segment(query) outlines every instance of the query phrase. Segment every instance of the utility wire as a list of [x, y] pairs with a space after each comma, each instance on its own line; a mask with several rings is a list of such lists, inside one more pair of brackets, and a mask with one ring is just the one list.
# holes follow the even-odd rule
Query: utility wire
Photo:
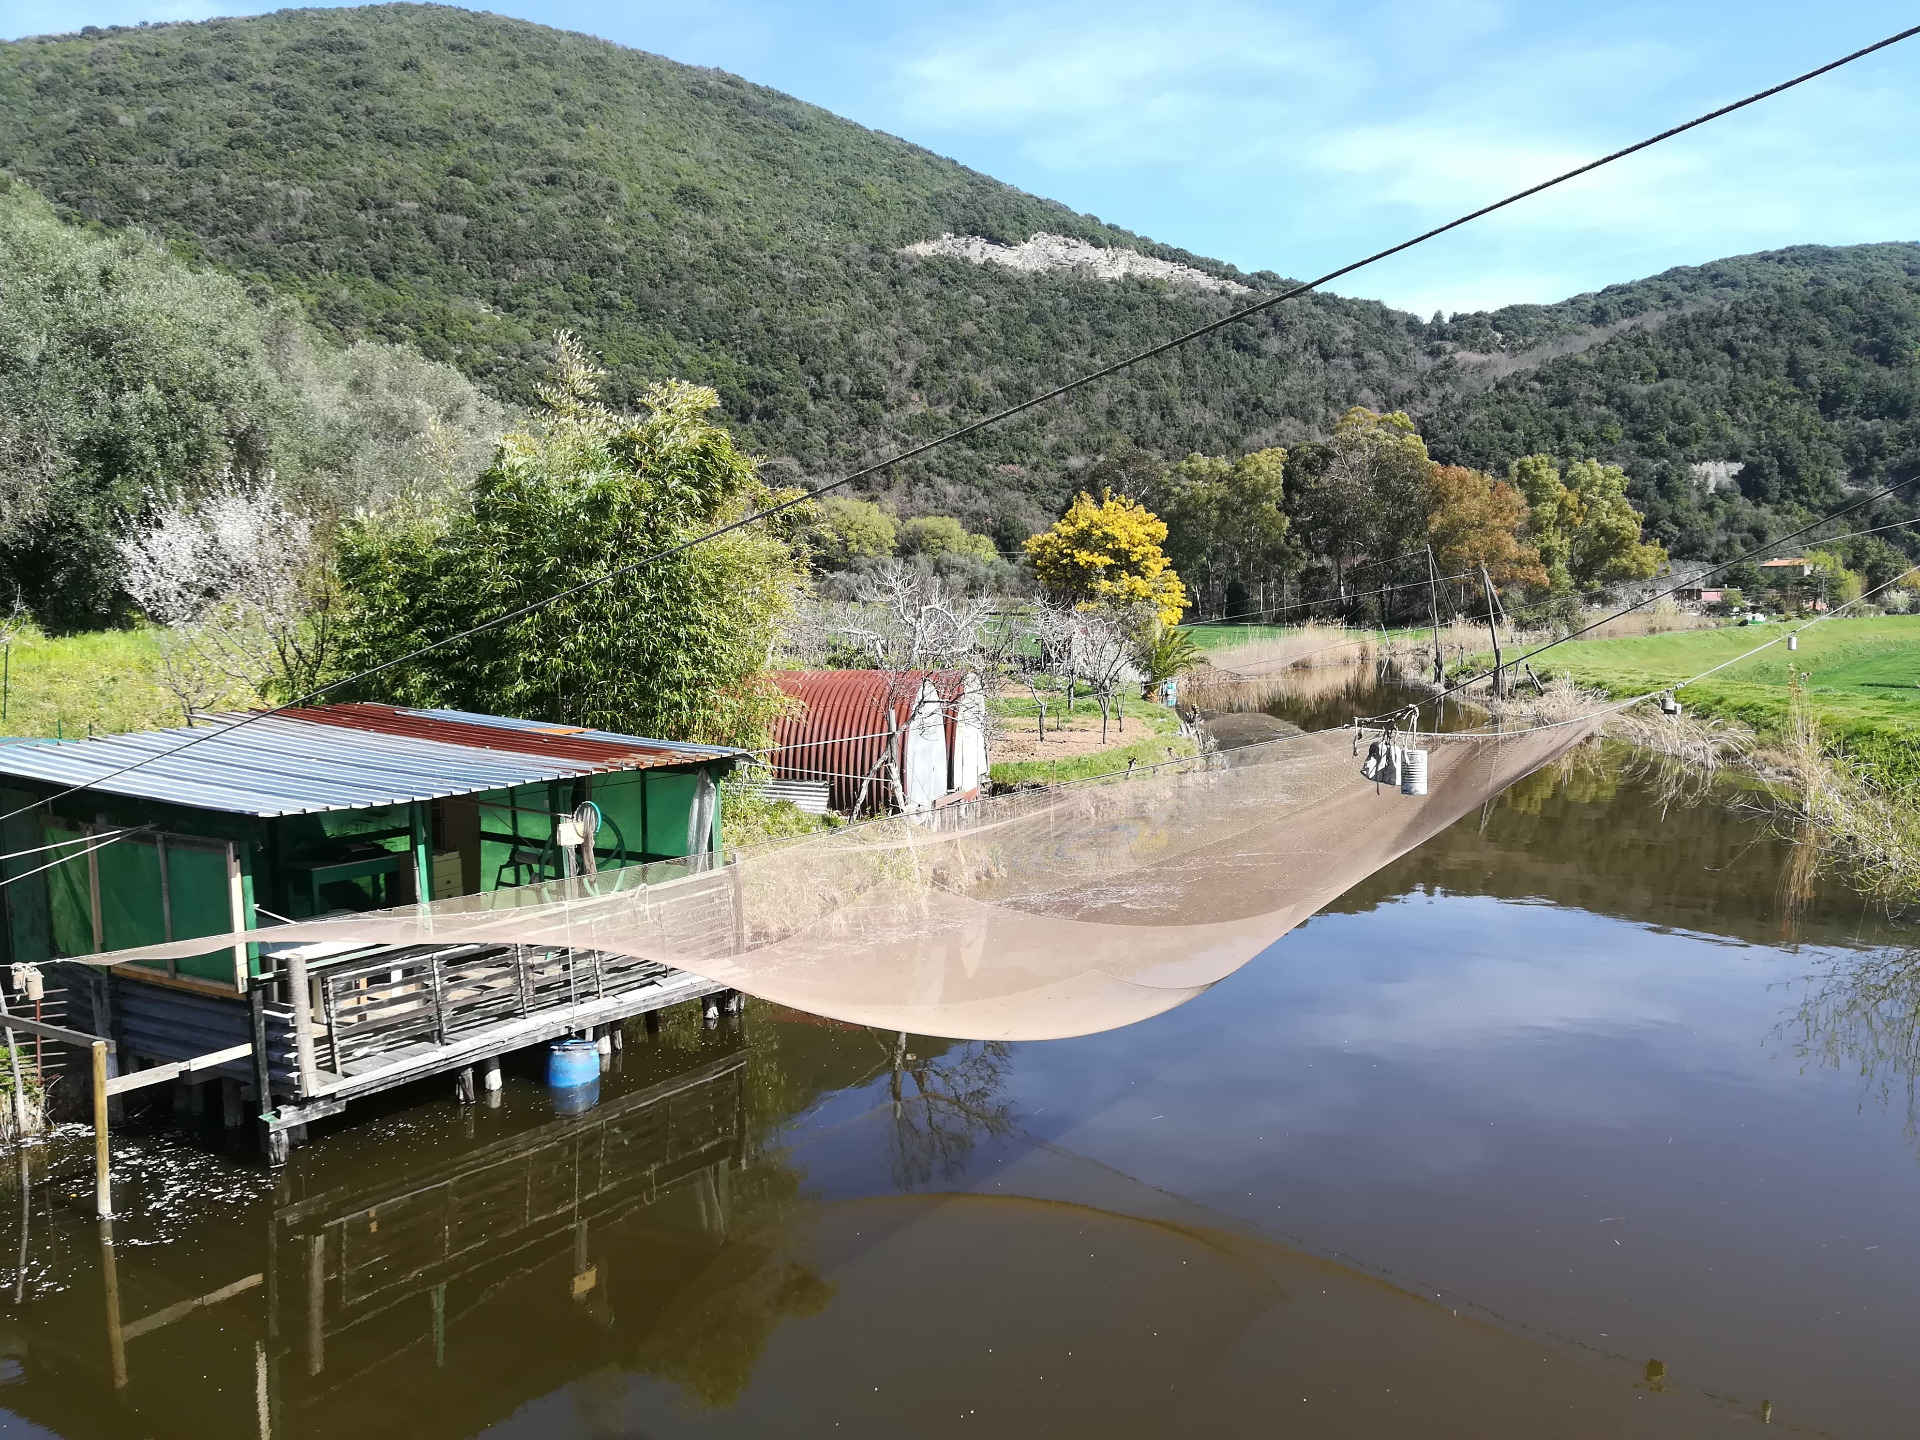
[[329, 693], [412, 662], [428, 654], [518, 620], [565, 599], [627, 575], [853, 483], [1008, 420], [1069, 393], [1177, 349], [1489, 215], [1832, 72], [1920, 34], [1918, 24], [1807, 71], [1509, 195], [1411, 237], [1100, 368], [856, 470], [813, 491], [767, 507], [705, 533], [664, 548], [508, 612], [326, 685], [228, 726], [0, 815], [3, 820], [93, 787], [232, 730], [309, 703]]
[[[1277, 614], [1319, 606], [1339, 604], [1406, 589], [1428, 588], [1431, 582], [1426, 578], [1417, 581], [1389, 585], [1365, 592], [1353, 592], [1344, 596], [1329, 596], [1311, 600], [1304, 600], [1248, 612], [1238, 615], [1183, 623], [1180, 628], [1189, 629], [1220, 625], [1227, 625], [1254, 615]], [[1459, 574], [1440, 578], [1439, 584], [1472, 578], [1478, 572], [1463, 572]]]

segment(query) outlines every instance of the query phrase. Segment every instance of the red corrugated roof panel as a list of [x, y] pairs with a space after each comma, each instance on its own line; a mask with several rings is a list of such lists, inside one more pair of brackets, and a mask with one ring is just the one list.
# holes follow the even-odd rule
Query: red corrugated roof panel
[[578, 762], [604, 770], [622, 770], [688, 762], [688, 755], [671, 749], [583, 738], [573, 726], [538, 729], [502, 728], [410, 714], [386, 705], [358, 702], [287, 710], [281, 713], [286, 719], [440, 742], [470, 749], [537, 755]]

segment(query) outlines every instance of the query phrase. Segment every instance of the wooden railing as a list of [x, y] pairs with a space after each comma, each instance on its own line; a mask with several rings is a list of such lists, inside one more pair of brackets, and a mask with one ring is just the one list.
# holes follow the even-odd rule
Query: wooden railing
[[317, 1048], [335, 1074], [345, 1075], [367, 1062], [415, 1046], [444, 1046], [468, 1034], [506, 1021], [643, 987], [677, 973], [654, 962], [592, 950], [464, 945], [447, 947], [415, 947], [344, 966], [317, 970], [314, 980], [319, 1012], [314, 1018], [325, 1032]]

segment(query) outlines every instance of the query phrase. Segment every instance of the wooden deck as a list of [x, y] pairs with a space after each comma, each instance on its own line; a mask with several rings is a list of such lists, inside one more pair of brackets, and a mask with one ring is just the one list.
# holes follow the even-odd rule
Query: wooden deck
[[[268, 1127], [283, 1130], [341, 1110], [348, 1101], [435, 1074], [457, 1071], [518, 1049], [723, 992], [723, 987], [655, 962], [597, 951], [508, 946], [407, 946], [313, 967], [309, 972], [314, 1060], [311, 1077], [303, 1084], [297, 1051], [285, 1055], [286, 1074], [275, 1076], [277, 1092], [283, 1080], [289, 1098], [278, 1106]], [[266, 1007], [273, 1031], [297, 1029], [292, 999]]]
[[[261, 1122], [270, 1136], [343, 1111], [349, 1102], [431, 1076], [460, 1072], [511, 1052], [681, 1004], [727, 994], [723, 987], [655, 962], [597, 951], [512, 946], [449, 945], [367, 949], [309, 965], [304, 975], [311, 1063], [303, 1072], [296, 996], [285, 972], [265, 978], [257, 1032], [245, 997], [209, 986], [180, 984], [120, 966], [109, 976], [76, 970], [69, 979], [82, 1011], [119, 1044], [121, 1073], [130, 1074], [196, 1060], [221, 1060], [178, 1077], [179, 1084], [226, 1083], [230, 1124]], [[264, 1039], [264, 1068], [250, 1054], [225, 1058], [257, 1037]], [[256, 1104], [263, 1068], [270, 1101]], [[285, 1146], [277, 1141], [268, 1150], [278, 1160]]]

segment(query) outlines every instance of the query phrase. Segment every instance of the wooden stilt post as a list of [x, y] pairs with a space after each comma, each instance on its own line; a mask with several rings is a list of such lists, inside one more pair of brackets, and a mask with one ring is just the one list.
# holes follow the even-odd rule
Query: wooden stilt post
[[104, 1289], [109, 1355], [114, 1383], [117, 1390], [126, 1388], [128, 1381], [125, 1341], [121, 1318], [121, 1309], [114, 1247], [110, 1220], [102, 1218], [99, 1223], [101, 1246], [101, 1270]]
[[264, 1342], [255, 1340], [255, 1387], [257, 1430], [259, 1440], [271, 1440], [273, 1429], [268, 1357]]
[[309, 1376], [317, 1376], [323, 1372], [325, 1360], [325, 1234], [323, 1230], [306, 1237], [308, 1263], [306, 1291], [307, 1309], [307, 1363]]
[[102, 1220], [110, 1220], [112, 1213], [109, 1128], [108, 1123], [108, 1047], [105, 1041], [95, 1041], [91, 1046], [96, 1172], [96, 1214]]
[[262, 1151], [270, 1156], [272, 1149], [266, 1115], [272, 1110], [270, 1057], [268, 1053], [267, 1038], [265, 976], [254, 976], [249, 985], [249, 1018], [252, 1052], [254, 1103], [259, 1141]]
[[[4, 1036], [9, 1055], [9, 1069], [11, 1081], [11, 1101], [15, 1144], [24, 1144], [28, 1137], [28, 1120], [20, 1054], [13, 1029], [9, 1026], [4, 1029]], [[3, 991], [0, 991], [0, 1016], [10, 1016]]]
[[287, 997], [292, 1009], [299, 1090], [302, 1099], [312, 1099], [317, 1081], [312, 1003], [305, 958], [295, 950], [286, 956]]
[[29, 1248], [31, 1213], [31, 1178], [27, 1146], [17, 1146], [18, 1181], [21, 1192], [20, 1242], [16, 1276], [16, 1286], [14, 1298], [16, 1306], [23, 1303]]

